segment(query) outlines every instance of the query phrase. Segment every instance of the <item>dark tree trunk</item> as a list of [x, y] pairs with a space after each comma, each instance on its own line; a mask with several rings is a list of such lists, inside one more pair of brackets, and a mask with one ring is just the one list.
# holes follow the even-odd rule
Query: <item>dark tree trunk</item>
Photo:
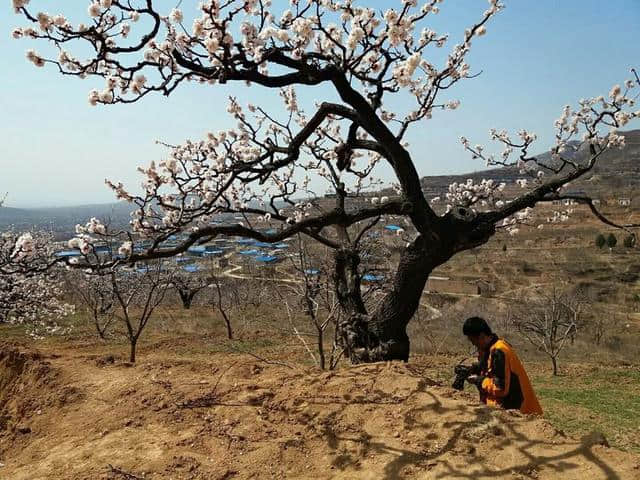
[[223, 304], [222, 293], [219, 280], [216, 277], [216, 288], [218, 300], [217, 305], [225, 323], [227, 334], [228, 339], [233, 339], [233, 332], [230, 319], [225, 310]]
[[221, 310], [225, 324], [227, 333], [227, 338], [230, 340], [234, 339], [233, 338], [233, 332], [230, 320], [224, 310]]
[[136, 349], [137, 339], [130, 339], [130, 356], [129, 360], [131, 363], [135, 363], [136, 359]]
[[317, 342], [319, 361], [319, 366], [321, 370], [324, 370], [326, 366], [324, 348], [324, 333], [323, 329], [318, 327], [317, 330], [318, 335], [317, 338]]
[[335, 268], [334, 279], [338, 300], [343, 309], [353, 314], [361, 314], [366, 315], [366, 309], [361, 294], [361, 289], [360, 276], [358, 272], [358, 267], [360, 263], [360, 258], [357, 250], [349, 249], [342, 249], [335, 252]]
[[106, 332], [110, 322], [105, 324], [104, 326], [100, 326], [100, 320], [98, 315], [96, 311], [93, 314], [94, 320], [94, 324], [97, 331], [97, 333], [102, 340], [106, 340]]
[[195, 295], [195, 292], [193, 292], [182, 290], [178, 290], [179, 295], [183, 304], [183, 308], [186, 309], [190, 309], [193, 299]]
[[555, 356], [551, 356], [551, 358], [553, 369], [553, 376], [557, 376], [558, 375], [557, 360]]
[[106, 329], [102, 330], [98, 322], [96, 321], [95, 325], [97, 332], [98, 335], [101, 340], [106, 340], [105, 331]]
[[386, 294], [376, 311], [368, 316], [360, 295], [359, 277], [357, 273], [357, 262], [343, 262], [347, 268], [341, 268], [340, 262], [345, 259], [337, 254], [336, 265], [338, 296], [342, 307], [348, 314], [345, 320], [339, 325], [341, 342], [350, 360], [354, 363], [388, 360], [397, 360], [408, 361], [410, 349], [410, 341], [406, 331], [406, 327], [418, 308], [420, 299], [428, 277], [435, 266], [436, 257], [427, 253], [424, 238], [420, 237], [406, 248], [401, 257], [391, 291]]
[[403, 250], [391, 289], [385, 296], [375, 311], [367, 314], [360, 292], [360, 278], [357, 270], [359, 259], [357, 252], [343, 249], [336, 252], [335, 267], [335, 276], [337, 296], [346, 318], [338, 326], [340, 343], [352, 363], [394, 360], [409, 361], [410, 341], [406, 331], [408, 323], [416, 312], [429, 275], [435, 268], [450, 259], [455, 253], [484, 244], [496, 232], [493, 223], [475, 221], [475, 212], [460, 207], [456, 212], [441, 219], [437, 230], [428, 237], [420, 235]]
[[392, 290], [386, 294], [376, 311], [372, 312], [369, 328], [376, 336], [379, 342], [379, 356], [386, 360], [399, 360], [408, 361], [410, 348], [410, 341], [406, 331], [407, 325], [419, 307], [420, 300], [429, 275], [435, 266], [432, 258], [424, 257], [421, 244], [407, 248], [402, 257], [393, 284]]

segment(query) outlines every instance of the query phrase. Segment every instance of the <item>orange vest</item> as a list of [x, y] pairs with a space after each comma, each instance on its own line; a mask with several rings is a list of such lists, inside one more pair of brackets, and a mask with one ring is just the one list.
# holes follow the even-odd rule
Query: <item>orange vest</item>
[[490, 347], [486, 362], [481, 362], [482, 370], [481, 374], [485, 377], [480, 385], [480, 393], [482, 401], [488, 405], [497, 406], [507, 409], [519, 409], [522, 413], [541, 415], [543, 412], [524, 368], [518, 357], [510, 345], [502, 339], [496, 337]]

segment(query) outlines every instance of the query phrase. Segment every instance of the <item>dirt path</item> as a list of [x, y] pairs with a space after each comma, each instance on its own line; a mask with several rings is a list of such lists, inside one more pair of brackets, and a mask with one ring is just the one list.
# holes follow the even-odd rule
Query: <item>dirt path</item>
[[200, 358], [178, 359], [151, 355], [134, 367], [69, 349], [58, 356], [37, 356], [5, 350], [0, 356], [0, 415], [5, 420], [0, 435], [0, 480], [99, 479], [126, 480], [145, 479], [260, 479], [301, 478], [326, 479], [584, 479], [640, 479], [640, 458], [602, 446], [603, 439], [593, 436], [577, 440], [567, 438], [543, 420], [480, 407], [473, 396], [436, 385], [424, 377], [420, 365], [385, 363], [356, 366], [330, 374], [259, 363], [245, 356], [222, 354]]

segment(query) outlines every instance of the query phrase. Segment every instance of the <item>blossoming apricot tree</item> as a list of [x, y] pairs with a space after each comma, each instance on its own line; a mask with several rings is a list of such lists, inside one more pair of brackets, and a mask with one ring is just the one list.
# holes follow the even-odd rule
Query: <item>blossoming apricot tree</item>
[[73, 307], [61, 301], [62, 292], [54, 267], [56, 261], [53, 256], [53, 246], [50, 236], [40, 232], [18, 234], [10, 231], [0, 233], [0, 323], [29, 323], [31, 335], [39, 335], [59, 329], [54, 321], [73, 312]]
[[[485, 34], [488, 22], [504, 7], [500, 0], [489, 0], [487, 10], [463, 33], [461, 43], [448, 47], [449, 36], [429, 29], [430, 19], [439, 13], [442, 0], [401, 0], [381, 13], [354, 0], [291, 0], [291, 8], [276, 16], [269, 0], [202, 0], [194, 11], [170, 10], [151, 0], [93, 0], [82, 24], [69, 18], [78, 14], [77, 7], [64, 5], [66, 12], [55, 14], [32, 11], [29, 0], [13, 0], [13, 7], [30, 25], [14, 29], [13, 36], [46, 40], [58, 54], [46, 55], [29, 50], [26, 57], [37, 66], [51, 65], [65, 75], [104, 78], [104, 88], [89, 91], [89, 104], [134, 103], [153, 93], [168, 95], [188, 82], [212, 85], [239, 82], [279, 91], [285, 109], [276, 113], [231, 97], [227, 110], [236, 126], [170, 148], [169, 158], [139, 170], [145, 175], [142, 195], [130, 191], [121, 183], [109, 182], [118, 197], [136, 205], [129, 239], [119, 251], [129, 261], [175, 255], [192, 245], [222, 235], [238, 235], [273, 243], [302, 233], [333, 249], [335, 289], [346, 319], [339, 326], [342, 343], [353, 362], [408, 358], [410, 342], [406, 332], [430, 272], [457, 253], [484, 244], [501, 227], [514, 234], [521, 222], [530, 221], [535, 205], [565, 197], [564, 185], [591, 171], [604, 151], [625, 142], [616, 130], [640, 116], [633, 108], [637, 94], [637, 75], [605, 96], [582, 100], [577, 108], [566, 107], [558, 122], [552, 162], [544, 162], [528, 153], [537, 136], [524, 130], [516, 136], [492, 129], [491, 136], [503, 151], [496, 156], [462, 138], [463, 147], [489, 165], [519, 165], [523, 193], [508, 200], [505, 185], [489, 181], [453, 184], [446, 195], [447, 210], [438, 214], [423, 193], [414, 157], [410, 154], [405, 137], [410, 128], [460, 104], [448, 94], [456, 84], [475, 75], [466, 60], [474, 41]], [[361, 296], [358, 243], [380, 216], [404, 216], [412, 234], [402, 252], [391, 288], [373, 312], [367, 310]], [[372, 171], [384, 162], [394, 171], [396, 195], [372, 198], [363, 192], [379, 187]], [[317, 96], [328, 99], [308, 107], [301, 105], [295, 87], [316, 88]], [[332, 188], [331, 205], [311, 190], [319, 178]], [[410, 99], [408, 111], [390, 110], [388, 99], [399, 96]], [[238, 224], [211, 223], [215, 216], [224, 212], [245, 218]], [[182, 232], [188, 233], [178, 246], [162, 248], [165, 239]], [[133, 248], [136, 237], [151, 239], [150, 246], [141, 252]], [[429, 60], [437, 48], [449, 48], [444, 61]], [[93, 236], [79, 237], [86, 250], [91, 248]], [[576, 197], [597, 212], [590, 198]], [[90, 233], [103, 235], [101, 226], [93, 226]]]

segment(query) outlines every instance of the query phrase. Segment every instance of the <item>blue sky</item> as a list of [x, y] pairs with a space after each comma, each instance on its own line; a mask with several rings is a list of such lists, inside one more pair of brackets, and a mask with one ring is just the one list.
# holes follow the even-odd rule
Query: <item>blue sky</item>
[[[224, 109], [229, 94], [278, 110], [277, 94], [255, 87], [186, 85], [168, 98], [158, 96], [148, 97], [136, 104], [92, 107], [87, 103], [87, 92], [94, 87], [103, 85], [61, 76], [49, 66], [39, 69], [25, 60], [24, 51], [38, 45], [26, 40], [14, 40], [9, 36], [13, 27], [24, 24], [20, 17], [12, 15], [10, 2], [4, 2], [0, 32], [0, 124], [2, 145], [0, 156], [0, 193], [8, 192], [7, 205], [21, 207], [70, 205], [113, 201], [113, 195], [104, 184], [104, 179], [119, 180], [134, 188], [140, 181], [135, 167], [162, 158], [166, 151], [153, 143], [158, 140], [174, 143], [232, 126]], [[566, 103], [574, 104], [578, 99], [607, 93], [612, 85], [630, 78], [629, 69], [640, 65], [637, 43], [640, 30], [640, 0], [503, 0], [507, 7], [488, 26], [488, 34], [475, 41], [469, 61], [474, 72], [482, 70], [482, 75], [458, 84], [447, 98], [461, 99], [460, 109], [436, 114], [433, 119], [416, 125], [410, 133], [411, 150], [421, 175], [460, 173], [482, 169], [483, 165], [465, 155], [458, 139], [462, 134], [474, 143], [486, 143], [490, 127], [516, 129], [525, 128], [539, 134], [538, 150], [546, 150], [552, 141], [553, 123]], [[441, 33], [450, 33], [455, 41], [469, 24], [480, 16], [488, 4], [485, 0], [445, 0], [432, 28]], [[321, 100], [334, 95], [323, 87], [301, 93], [304, 100]], [[62, 2], [33, 0], [32, 5], [53, 14]], [[390, 7], [399, 1], [360, 1], [369, 6]], [[378, 172], [384, 179], [390, 179], [389, 169]], [[80, 11], [85, 12], [85, 4], [78, 1]]]

